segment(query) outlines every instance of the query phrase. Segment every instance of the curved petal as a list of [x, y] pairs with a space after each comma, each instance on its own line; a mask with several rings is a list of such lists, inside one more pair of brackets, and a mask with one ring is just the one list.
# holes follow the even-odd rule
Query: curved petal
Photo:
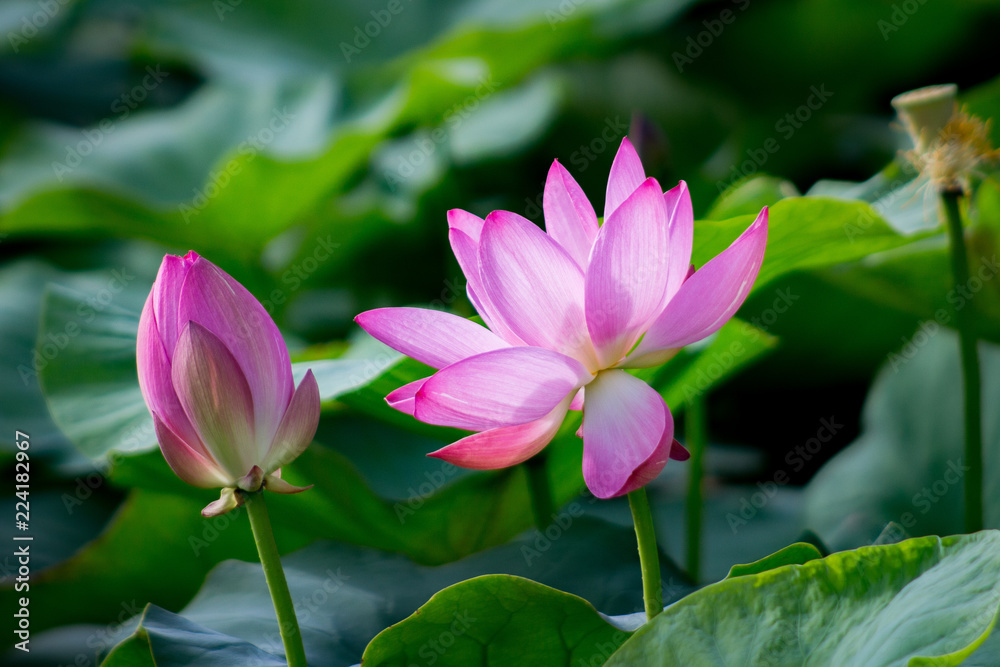
[[231, 353], [242, 371], [253, 398], [254, 427], [262, 442], [270, 442], [284, 413], [294, 389], [289, 355], [279, 330], [262, 305], [241, 285], [216, 266], [203, 258], [197, 258], [190, 268], [180, 293], [179, 320], [183, 323], [190, 321], [196, 322], [215, 335]]
[[263, 461], [262, 467], [265, 474], [269, 474], [294, 460], [311, 444], [319, 423], [321, 408], [321, 401], [317, 382], [310, 368], [294, 393], [266, 455], [260, 457]]
[[236, 489], [231, 487], [223, 489], [218, 500], [214, 501], [201, 510], [202, 517], [208, 518], [220, 516], [244, 504], [244, 499], [242, 494], [238, 493]]
[[466, 437], [454, 443], [429, 454], [429, 456], [444, 460], [461, 467], [484, 470], [508, 467], [526, 461], [544, 448], [552, 439], [558, 431], [566, 414], [570, 400], [568, 396], [548, 414], [540, 419], [523, 424], [490, 429]]
[[650, 323], [663, 310], [668, 272], [668, 215], [661, 188], [655, 179], [650, 178], [641, 184], [606, 220], [595, 242], [586, 276], [586, 316], [589, 333], [602, 366], [607, 367], [622, 359]]
[[282, 479], [279, 474], [275, 473], [267, 476], [263, 487], [272, 492], [283, 494], [295, 494], [311, 489], [314, 485], [300, 487], [293, 485]]
[[217, 488], [235, 485], [235, 479], [229, 476], [210, 458], [192, 449], [180, 438], [154, 412], [153, 417], [155, 433], [162, 453], [167, 463], [177, 476], [187, 483], [200, 488]]
[[480, 269], [479, 246], [479, 239], [474, 240], [469, 235], [457, 228], [452, 228], [449, 232], [449, 240], [454, 254], [467, 280], [467, 290], [469, 299], [490, 330], [512, 345], [524, 344], [517, 335], [512, 332], [496, 311], [489, 299], [483, 286]]
[[197, 430], [206, 448], [229, 478], [236, 480], [247, 474], [256, 462], [257, 447], [253, 427], [253, 401], [248, 384], [236, 360], [220, 339], [196, 322], [190, 322], [179, 338], [172, 365], [172, 381], [180, 402], [191, 422]]
[[615, 369], [601, 372], [588, 387], [582, 428], [584, 444], [583, 459], [583, 475], [588, 487], [595, 496], [605, 498], [619, 496], [643, 486], [660, 472], [667, 461], [673, 437], [673, 420], [661, 396], [644, 382], [624, 371]]
[[178, 318], [178, 310], [182, 285], [190, 268], [201, 257], [191, 250], [183, 257], [167, 254], [162, 261], [151, 291], [150, 297], [160, 336], [167, 354], [168, 360], [172, 358], [173, 350], [180, 335], [184, 322]]
[[385, 399], [389, 406], [403, 413], [413, 416], [415, 408], [415, 397], [417, 393], [422, 386], [429, 378], [423, 378], [402, 386], [388, 394]]
[[644, 355], [666, 349], [678, 348], [709, 336], [723, 326], [737, 311], [749, 293], [762, 263], [767, 240], [767, 211], [766, 206], [751, 226], [725, 250], [688, 278], [654, 323], [650, 327], [642, 341], [629, 358], [638, 360]]
[[521, 424], [544, 417], [572, 392], [592, 379], [591, 374], [577, 360], [546, 349], [534, 347], [511, 347], [474, 356], [447, 367], [428, 379], [416, 394], [414, 415], [419, 420], [434, 424], [481, 431], [497, 427]]
[[669, 458], [673, 460], [683, 461], [689, 460], [691, 456], [690, 451], [675, 439], [673, 439], [669, 453]]
[[507, 211], [496, 211], [487, 216], [480, 245], [480, 268], [486, 295], [500, 317], [526, 344], [563, 352], [591, 365], [596, 361], [587, 330], [584, 312], [584, 274], [562, 247], [527, 219]]
[[141, 392], [150, 413], [158, 417], [171, 432], [202, 457], [211, 458], [201, 441], [200, 437], [181, 406], [172, 382], [171, 366], [160, 336], [157, 331], [157, 324], [155, 316], [154, 296], [152, 291], [145, 304], [140, 318], [137, 337], [137, 372]]
[[435, 310], [415, 308], [383, 308], [365, 312], [355, 317], [355, 321], [366, 331], [378, 340], [415, 359], [436, 369], [442, 368], [467, 357], [510, 346], [490, 330], [465, 318]]
[[611, 168], [607, 186], [604, 219], [607, 220], [611, 215], [646, 179], [643, 167], [637, 153], [627, 136], [622, 141]]
[[635, 470], [616, 495], [624, 495], [644, 486], [652, 481], [660, 474], [668, 459], [673, 459], [681, 461], [686, 460], [690, 455], [682, 446], [679, 450], [672, 446], [677, 442], [673, 438], [674, 429], [672, 416], [665, 402], [662, 406], [664, 412], [665, 428], [663, 436], [654, 451]]
[[561, 245], [576, 262], [581, 269], [585, 271], [588, 263], [592, 246], [598, 234], [599, 226], [595, 211], [581, 188], [569, 173], [558, 161], [554, 161], [549, 171], [543, 194], [543, 207], [546, 231], [548, 235]]
[[471, 238], [474, 242], [478, 244], [484, 222], [482, 218], [461, 209], [453, 209], [448, 211], [447, 217], [449, 229], [457, 229]]
[[669, 220], [668, 231], [668, 254], [666, 288], [666, 299], [671, 299], [689, 275], [693, 243], [693, 207], [686, 182], [680, 181], [678, 185], [663, 194]]
[[254, 465], [249, 472], [238, 480], [236, 485], [238, 489], [248, 492], [256, 492], [262, 489], [265, 475], [261, 467]]

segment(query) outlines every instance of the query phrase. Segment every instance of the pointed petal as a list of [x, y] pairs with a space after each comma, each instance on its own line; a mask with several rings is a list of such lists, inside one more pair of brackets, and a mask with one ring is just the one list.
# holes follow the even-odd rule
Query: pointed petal
[[230, 487], [222, 490], [219, 499], [206, 506], [201, 512], [203, 517], [208, 518], [222, 515], [244, 504], [244, 497], [235, 489]]
[[253, 401], [249, 387], [236, 360], [219, 338], [196, 322], [190, 322], [179, 338], [172, 365], [172, 380], [180, 402], [191, 422], [197, 430], [206, 448], [231, 480], [238, 479], [247, 473], [255, 463], [257, 450], [253, 426]]
[[510, 346], [488, 329], [462, 317], [435, 310], [415, 308], [383, 308], [364, 312], [354, 319], [363, 329], [377, 339], [402, 353], [434, 368], [439, 369], [473, 355]]
[[295, 494], [311, 489], [315, 485], [311, 485], [304, 487], [295, 486], [282, 479], [277, 474], [273, 474], [266, 477], [265, 482], [265, 488], [270, 491], [281, 494]]
[[415, 418], [425, 422], [477, 431], [526, 423], [544, 417], [572, 392], [590, 380], [592, 376], [578, 361], [547, 349], [532, 347], [511, 347], [471, 357], [443, 369], [427, 380], [416, 394]]
[[526, 344], [551, 349], [594, 363], [594, 355], [587, 331], [584, 313], [584, 274], [559, 244], [522, 216], [503, 211], [495, 211], [486, 219], [480, 246], [480, 267], [486, 295], [500, 317]]
[[234, 480], [223, 471], [214, 460], [196, 451], [190, 447], [182, 440], [154, 413], [153, 416], [155, 433], [162, 453], [169, 466], [179, 478], [191, 485], [202, 488], [216, 488], [234, 485]]
[[173, 350], [180, 335], [184, 322], [178, 318], [178, 309], [182, 286], [188, 272], [199, 257], [196, 252], [192, 251], [185, 256], [166, 255], [162, 261], [150, 294], [150, 299], [161, 339], [167, 354], [168, 359], [172, 358]]
[[419, 390], [428, 378], [423, 378], [402, 386], [386, 395], [386, 401], [389, 406], [406, 414], [413, 415], [415, 407], [415, 396]]
[[689, 460], [691, 456], [690, 451], [675, 439], [673, 439], [669, 453], [669, 458], [673, 460], [684, 461]]
[[202, 457], [212, 459], [184, 411], [178, 399], [172, 383], [171, 366], [160, 336], [157, 331], [157, 323], [155, 318], [154, 297], [152, 291], [146, 302], [140, 317], [137, 339], [137, 371], [141, 393], [151, 414], [155, 415], [181, 440]]
[[293, 461], [311, 444], [319, 423], [321, 408], [321, 401], [317, 382], [310, 368], [300, 383], [290, 402], [268, 451], [262, 459], [264, 471], [268, 474]]
[[447, 216], [449, 228], [461, 231], [478, 244], [484, 222], [482, 218], [461, 209], [453, 209], [448, 211]]
[[596, 497], [608, 498], [622, 495], [642, 486], [656, 476], [666, 463], [673, 438], [673, 420], [661, 396], [644, 382], [621, 370], [602, 371], [588, 387], [582, 430], [584, 439], [583, 474], [588, 487]]
[[668, 250], [666, 292], [667, 301], [673, 297], [689, 274], [693, 242], [693, 207], [686, 182], [680, 181], [678, 185], [663, 194], [668, 216]]
[[626, 200], [646, 179], [643, 167], [637, 153], [629, 139], [624, 137], [611, 167], [607, 187], [604, 219], [607, 220], [618, 206]]
[[489, 299], [483, 286], [480, 269], [479, 244], [478, 238], [474, 240], [461, 230], [454, 228], [449, 231], [449, 240], [454, 254], [467, 280], [467, 290], [470, 300], [489, 328], [502, 339], [513, 345], [523, 344], [519, 337], [512, 332], [505, 322], [497, 313]]
[[248, 492], [255, 492], [261, 489], [265, 477], [263, 469], [256, 465], [253, 465], [249, 472], [238, 480], [236, 485], [238, 489]]
[[593, 207], [578, 184], [569, 173], [558, 161], [554, 161], [549, 171], [543, 194], [543, 207], [546, 231], [550, 237], [560, 244], [575, 261], [582, 270], [586, 270], [592, 246], [597, 236], [599, 227], [597, 218]]
[[725, 250], [688, 278], [654, 323], [650, 327], [643, 340], [630, 357], [639, 358], [651, 352], [681, 347], [707, 337], [723, 326], [737, 311], [749, 293], [762, 263], [767, 240], [767, 211], [765, 207], [751, 226]]
[[579, 411], [583, 409], [585, 400], [585, 388], [580, 388], [582, 389], [578, 390], [569, 406], [569, 410]]
[[180, 295], [179, 321], [194, 321], [213, 333], [225, 346], [236, 360], [249, 386], [253, 400], [255, 430], [262, 444], [270, 442], [292, 395], [294, 384], [288, 352], [278, 329], [262, 305], [241, 285], [216, 266], [203, 258], [198, 258], [190, 267]]
[[570, 400], [568, 396], [548, 414], [540, 419], [519, 425], [494, 428], [468, 436], [452, 444], [427, 455], [442, 459], [460, 467], [476, 469], [496, 469], [512, 466], [527, 460], [543, 449], [552, 439], [558, 431], [566, 414]]
[[661, 188], [655, 179], [650, 178], [641, 184], [605, 221], [595, 243], [586, 277], [586, 312], [588, 329], [602, 367], [613, 365], [624, 356], [651, 322], [663, 310], [668, 272], [667, 244], [668, 222], [667, 212]]

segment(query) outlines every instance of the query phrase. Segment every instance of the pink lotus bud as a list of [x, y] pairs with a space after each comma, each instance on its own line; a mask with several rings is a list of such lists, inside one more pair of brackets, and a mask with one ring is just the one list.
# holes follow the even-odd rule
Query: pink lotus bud
[[318, 425], [320, 405], [318, 386], [311, 370], [295, 389], [289, 356], [280, 332], [262, 305], [239, 283], [215, 265], [191, 251], [184, 257], [166, 255], [140, 317], [137, 347], [138, 375], [142, 393], [153, 418], [159, 446], [168, 464], [182, 480], [202, 488], [224, 488], [222, 497], [202, 512], [209, 516], [230, 510], [243, 502], [236, 489], [251, 492], [264, 487], [283, 494], [305, 490], [280, 480], [280, 467], [294, 460], [310, 444]]

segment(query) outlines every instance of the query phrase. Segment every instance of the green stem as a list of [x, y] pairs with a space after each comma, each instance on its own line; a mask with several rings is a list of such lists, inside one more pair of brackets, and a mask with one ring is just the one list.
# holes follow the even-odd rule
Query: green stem
[[[982, 503], [983, 469], [981, 403], [981, 379], [973, 310], [970, 304], [967, 309], [956, 308], [955, 315], [959, 335], [963, 382], [965, 450], [965, 464], [968, 468], [964, 482], [965, 498], [965, 528], [967, 532], [975, 532], [983, 529], [983, 508]], [[953, 277], [956, 287], [968, 285], [969, 273], [960, 208], [961, 190], [947, 189], [940, 192], [949, 234]]]
[[641, 487], [629, 493], [628, 498], [636, 533], [642, 578], [644, 604], [647, 620], [651, 620], [663, 610], [659, 557], [653, 520], [645, 488]]
[[549, 526], [555, 513], [549, 481], [547, 467], [547, 456], [544, 450], [525, 463], [532, 509], [536, 526], [541, 531]]
[[693, 581], [697, 582], [700, 577], [700, 568], [703, 502], [702, 497], [703, 469], [703, 459], [707, 438], [707, 420], [704, 397], [696, 397], [688, 403], [685, 419], [685, 431], [686, 443], [691, 453], [688, 489], [685, 507], [686, 517], [686, 569]]
[[287, 583], [280, 560], [262, 491], [244, 494], [254, 538], [276, 614], [288, 666], [293, 667], [307, 667], [306, 659], [301, 635]]

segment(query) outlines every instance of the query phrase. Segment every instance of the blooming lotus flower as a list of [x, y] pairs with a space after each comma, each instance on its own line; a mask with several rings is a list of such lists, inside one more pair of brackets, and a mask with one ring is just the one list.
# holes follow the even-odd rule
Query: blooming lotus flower
[[304, 491], [280, 479], [280, 467], [296, 458], [310, 444], [318, 425], [320, 405], [319, 388], [311, 370], [295, 389], [289, 356], [277, 327], [261, 304], [239, 283], [215, 265], [191, 251], [184, 257], [166, 255], [140, 317], [137, 346], [138, 377], [142, 394], [151, 413], [161, 451], [173, 471], [187, 483], [204, 488], [223, 488], [222, 497], [204, 509], [205, 516], [223, 513], [243, 503], [237, 489], [249, 492], [265, 487], [280, 494]]
[[425, 422], [478, 432], [430, 454], [459, 466], [481, 469], [503, 468], [528, 460], [552, 440], [569, 409], [583, 409], [583, 476], [592, 494], [602, 498], [624, 495], [650, 482], [671, 458], [687, 459], [687, 453], [673, 438], [673, 419], [660, 394], [625, 370], [664, 363], [682, 347], [711, 335], [733, 316], [748, 295], [763, 260], [767, 230], [767, 208], [733, 244], [697, 271], [692, 271], [693, 212], [685, 182], [666, 192], [645, 173], [633, 146], [625, 138], [610, 170], [603, 226], [578, 184], [557, 161], [550, 168], [543, 198], [546, 232], [515, 213], [495, 210], [484, 220], [462, 210], [449, 211], [450, 244], [466, 277], [468, 296], [488, 328], [444, 312], [410, 308], [385, 308], [362, 313], [355, 320], [376, 339], [440, 371], [402, 387], [386, 397], [390, 405]]

